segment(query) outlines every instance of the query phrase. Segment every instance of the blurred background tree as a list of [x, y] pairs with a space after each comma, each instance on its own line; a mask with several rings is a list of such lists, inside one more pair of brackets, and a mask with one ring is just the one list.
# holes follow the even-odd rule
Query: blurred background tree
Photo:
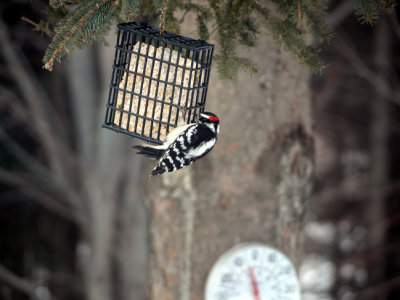
[[[85, 46], [98, 37], [113, 46], [115, 37], [105, 33], [114, 20], [130, 20], [132, 11], [141, 20], [157, 23], [158, 9], [163, 2], [101, 1], [50, 1], [35, 1], [31, 3], [15, 0], [0, 3], [1, 103], [1, 193], [0, 297], [6, 299], [181, 299], [201, 299], [206, 275], [217, 256], [240, 241], [259, 240], [281, 249], [301, 268], [305, 299], [397, 299], [399, 265], [394, 258], [398, 247], [398, 172], [396, 163], [398, 132], [394, 129], [399, 119], [398, 62], [394, 55], [399, 43], [398, 16], [378, 10], [384, 6], [393, 7], [394, 1], [343, 1], [331, 3], [325, 20], [337, 33], [337, 38], [323, 48], [322, 56], [331, 66], [320, 76], [310, 77], [306, 69], [299, 67], [299, 61], [318, 68], [322, 65], [315, 46], [306, 42], [308, 33], [322, 38], [331, 35], [317, 16], [325, 11], [322, 1], [216, 1], [193, 3], [189, 1], [168, 1], [167, 28], [192, 37], [208, 38], [218, 46], [217, 63], [221, 78], [236, 78], [235, 84], [218, 81], [214, 71], [207, 108], [222, 116], [222, 133], [216, 149], [199, 163], [176, 174], [146, 180], [149, 169], [130, 149], [131, 139], [100, 129], [114, 50], [99, 43], [75, 53], [50, 74], [41, 68], [42, 53], [48, 49], [44, 62], [48, 67], [64, 53], [70, 53], [74, 45]], [[316, 194], [309, 202], [313, 168], [312, 139], [316, 138]], [[307, 209], [312, 211], [304, 229], [308, 239], [305, 260], [301, 259], [304, 216]], [[21, 17], [28, 17], [36, 29], [52, 37], [52, 44], [33, 30]], [[361, 25], [354, 12], [366, 22], [376, 22], [376, 15], [382, 14], [377, 26]], [[258, 72], [251, 77], [237, 72], [241, 65]], [[61, 23], [54, 30], [51, 23], [61, 17]], [[255, 48], [249, 50], [237, 46], [237, 42]], [[268, 33], [255, 25], [265, 22]], [[319, 274], [317, 266], [326, 266]], [[294, 57], [281, 50], [290, 50]]]

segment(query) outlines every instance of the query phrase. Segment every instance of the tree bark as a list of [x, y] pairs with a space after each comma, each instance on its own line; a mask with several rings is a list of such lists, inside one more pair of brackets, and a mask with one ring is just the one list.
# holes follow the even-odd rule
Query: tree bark
[[[276, 47], [267, 34], [262, 34], [257, 48], [244, 51], [240, 54], [254, 58], [261, 70], [254, 76], [243, 74], [233, 83], [219, 81], [214, 66], [209, 87], [207, 109], [217, 114], [221, 120], [221, 132], [215, 149], [206, 157], [186, 169], [147, 180], [150, 199], [151, 239], [151, 278], [150, 299], [177, 300], [201, 300], [207, 275], [213, 264], [222, 253], [236, 244], [247, 241], [259, 241], [279, 249], [290, 257], [295, 266], [299, 266], [302, 250], [302, 227], [312, 183], [313, 161], [311, 106], [309, 87], [309, 76], [306, 70], [301, 68], [296, 60]], [[190, 34], [190, 26], [181, 26]]]
[[[104, 117], [112, 64], [115, 48], [102, 46], [96, 56], [93, 47], [76, 52], [68, 64], [67, 78], [70, 86], [76, 136], [78, 141], [76, 151], [77, 167], [76, 178], [80, 200], [80, 210], [84, 213], [88, 226], [82, 232], [83, 255], [77, 258], [81, 260], [86, 294], [88, 300], [146, 300], [148, 281], [148, 251], [147, 216], [143, 198], [143, 163], [131, 148], [133, 142], [131, 138], [101, 128]], [[110, 44], [114, 46], [116, 35], [112, 32], [108, 39]], [[96, 91], [96, 86], [101, 86], [105, 89], [100, 92]], [[96, 84], [95, 79], [99, 79], [102, 83]]]
[[[369, 229], [368, 242], [370, 251], [376, 254], [370, 263], [369, 268], [369, 285], [380, 285], [385, 278], [385, 255], [383, 248], [385, 241], [385, 213], [386, 187], [388, 183], [388, 139], [390, 123], [390, 103], [391, 91], [382, 86], [382, 83], [389, 82], [389, 74], [391, 57], [390, 48], [390, 29], [388, 25], [387, 17], [383, 15], [380, 19], [375, 29], [375, 62], [377, 74], [381, 79], [375, 87], [375, 99], [372, 100], [371, 105], [372, 120], [370, 132], [371, 150], [371, 174], [370, 178], [371, 190], [371, 197], [367, 209], [367, 222]], [[378, 299], [382, 300], [386, 299], [386, 293], [382, 292], [376, 297], [371, 297], [371, 299]]]

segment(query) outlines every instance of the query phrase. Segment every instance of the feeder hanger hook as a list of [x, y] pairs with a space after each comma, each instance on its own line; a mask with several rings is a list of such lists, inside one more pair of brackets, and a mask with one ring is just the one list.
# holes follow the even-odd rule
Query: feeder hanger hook
[[162, 35], [164, 31], [165, 27], [165, 19], [167, 8], [167, 6], [168, 0], [164, 0], [160, 9], [161, 12], [160, 17], [160, 35]]

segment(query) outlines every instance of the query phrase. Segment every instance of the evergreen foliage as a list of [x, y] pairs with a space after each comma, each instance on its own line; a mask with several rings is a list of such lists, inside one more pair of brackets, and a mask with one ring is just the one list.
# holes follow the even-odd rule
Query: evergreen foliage
[[52, 31], [49, 27], [49, 22], [47, 21], [46, 23], [44, 20], [40, 20], [40, 22], [38, 23], [36, 23], [29, 19], [25, 17], [22, 17], [21, 19], [33, 25], [33, 30], [36, 31], [40, 32], [43, 37], [43, 34], [47, 35], [48, 37], [52, 37], [54, 33]]
[[381, 9], [393, 9], [395, 6], [397, 1], [395, 0], [356, 0], [356, 13], [359, 17], [359, 18], [362, 23], [373, 24], [375, 23], [378, 17], [380, 8]]
[[121, 0], [121, 13], [123, 18], [126, 19], [132, 19], [138, 14], [139, 8], [139, 1], [125, 0]]
[[[79, 5], [62, 19], [55, 29], [55, 34], [47, 50], [43, 59], [44, 67], [49, 70], [53, 69], [54, 60], [58, 60], [70, 49], [74, 46], [84, 46], [89, 44], [94, 40], [100, 37], [103, 37], [105, 33], [109, 28], [111, 17], [115, 8], [115, 2], [111, 0], [90, 0], [86, 1], [78, 1]], [[58, 0], [53, 5], [57, 8], [60, 6], [65, 5], [66, 1]]]
[[[307, 41], [310, 34], [319, 41], [326, 41], [332, 36], [332, 32], [322, 19], [326, 9], [325, 0], [212, 0], [195, 2], [188, 0], [49, 0], [52, 14], [62, 16], [54, 29], [55, 34], [45, 54], [43, 61], [45, 69], [51, 70], [55, 60], [59, 60], [75, 46], [83, 47], [97, 39], [101, 39], [109, 29], [112, 21], [121, 22], [136, 20], [159, 23], [157, 19], [165, 2], [167, 6], [165, 13], [165, 29], [177, 33], [184, 18], [189, 13], [196, 14], [197, 30], [200, 39], [208, 40], [214, 33], [217, 40], [217, 51], [215, 57], [220, 77], [226, 79], [234, 79], [237, 75], [239, 70], [243, 69], [253, 73], [257, 71], [255, 63], [249, 58], [237, 56], [236, 49], [239, 44], [248, 47], [254, 47], [261, 32], [260, 26], [264, 26], [276, 43], [296, 56], [300, 62], [314, 71], [323, 69], [323, 63], [318, 55], [318, 49]], [[356, 12], [365, 23], [373, 23], [378, 14], [378, 9], [382, 7], [393, 8], [396, 0], [357, 0]], [[183, 17], [178, 19], [175, 12], [180, 11]]]

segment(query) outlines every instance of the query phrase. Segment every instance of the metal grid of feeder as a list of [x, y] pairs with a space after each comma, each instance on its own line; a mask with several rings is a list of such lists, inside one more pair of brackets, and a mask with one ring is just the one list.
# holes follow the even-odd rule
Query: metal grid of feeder
[[159, 30], [144, 23], [132, 22], [117, 25], [119, 29], [106, 112], [104, 127], [122, 133], [153, 143], [160, 143], [171, 129], [195, 121], [199, 113], [204, 110], [212, 60], [214, 46], [202, 40], [195, 40], [168, 32], [164, 32], [160, 35]]

